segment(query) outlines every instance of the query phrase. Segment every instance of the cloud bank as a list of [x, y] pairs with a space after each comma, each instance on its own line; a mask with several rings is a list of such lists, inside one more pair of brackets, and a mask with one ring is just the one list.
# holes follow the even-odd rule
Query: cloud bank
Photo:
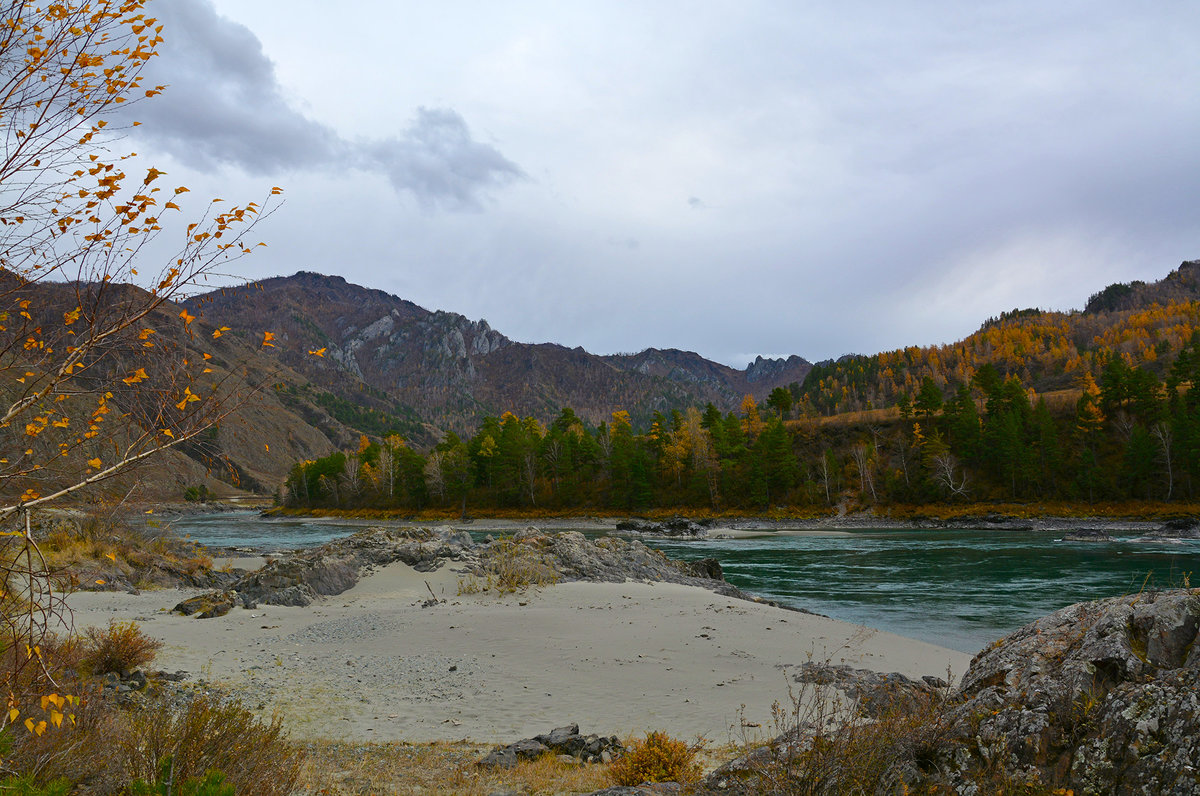
[[390, 138], [360, 141], [345, 140], [334, 128], [307, 117], [290, 103], [276, 77], [275, 68], [255, 34], [246, 27], [219, 15], [208, 0], [176, 0], [156, 4], [154, 11], [164, 24], [165, 42], [158, 57], [151, 60], [145, 71], [145, 85], [167, 85], [169, 89], [153, 101], [132, 106], [130, 116], [144, 123], [137, 135], [187, 166], [206, 173], [229, 165], [252, 175], [272, 175], [287, 171], [356, 169], [384, 175], [397, 192], [410, 194], [426, 209], [478, 210], [490, 191], [524, 178], [524, 172], [492, 145], [475, 140], [463, 116], [448, 108], [417, 108], [409, 126]]

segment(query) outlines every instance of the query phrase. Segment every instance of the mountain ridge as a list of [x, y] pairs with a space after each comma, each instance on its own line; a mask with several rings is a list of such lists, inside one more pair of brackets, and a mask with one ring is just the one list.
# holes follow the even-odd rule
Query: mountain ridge
[[776, 387], [802, 382], [811, 365], [799, 355], [777, 360], [759, 358], [742, 371], [708, 360], [695, 352], [650, 348], [636, 354], [601, 355], [551, 342], [529, 343], [516, 341], [489, 326], [488, 321], [442, 310], [430, 310], [386, 292], [354, 284], [341, 277], [303, 271], [193, 297], [188, 306], [209, 319], [232, 325], [234, 321], [254, 332], [271, 330], [288, 345], [279, 346], [277, 357], [315, 383], [335, 392], [348, 376], [385, 393], [434, 424], [458, 432], [471, 427], [483, 417], [510, 411], [548, 421], [564, 406], [570, 406], [591, 422], [602, 422], [615, 409], [625, 409], [638, 421], [648, 420], [652, 413], [711, 403], [723, 410], [734, 409], [748, 393], [761, 402]]

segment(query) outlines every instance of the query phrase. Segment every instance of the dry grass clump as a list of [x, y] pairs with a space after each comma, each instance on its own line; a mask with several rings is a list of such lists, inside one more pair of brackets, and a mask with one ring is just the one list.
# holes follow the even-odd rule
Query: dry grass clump
[[264, 724], [238, 702], [199, 696], [180, 707], [164, 711], [145, 710], [131, 716], [119, 747], [130, 777], [154, 781], [164, 760], [170, 757], [174, 775], [180, 780], [201, 779], [210, 771], [220, 771], [237, 793], [253, 793], [259, 796], [287, 796], [296, 787], [304, 755], [289, 743], [278, 718]]
[[868, 717], [863, 704], [846, 699], [830, 684], [805, 684], [799, 693], [789, 692], [790, 706], [775, 706], [775, 725], [781, 736], [769, 746], [747, 747], [743, 763], [724, 772], [724, 789], [731, 793], [770, 796], [842, 796], [846, 794], [946, 794], [958, 792], [956, 786], [969, 783], [977, 792], [991, 796], [1067, 796], [1069, 792], [1030, 778], [1029, 772], [1010, 770], [1007, 755], [998, 754], [982, 769], [963, 774], [957, 783], [948, 782], [940, 766], [954, 758], [956, 745], [964, 743], [956, 735], [950, 698], [940, 693], [898, 693], [889, 701], [874, 703]]
[[664, 732], [652, 731], [641, 741], [632, 741], [624, 755], [613, 762], [609, 767], [609, 777], [614, 784], [622, 786], [633, 786], [646, 782], [667, 782], [690, 783], [698, 780], [702, 770], [696, 759], [698, 752], [703, 748], [703, 744], [690, 745], [683, 741], [672, 738]]
[[143, 527], [137, 527], [114, 516], [94, 514], [80, 520], [60, 519], [51, 521], [39, 532], [39, 546], [50, 571], [68, 573], [82, 588], [93, 588], [115, 578], [125, 579], [141, 587], [160, 585], [145, 577], [150, 573], [167, 571], [195, 575], [211, 568], [213, 560], [194, 541], [176, 536], [152, 522]]
[[360, 794], [454, 794], [458, 796], [484, 796], [499, 791], [509, 790], [529, 794], [589, 793], [607, 787], [606, 767], [598, 765], [568, 764], [548, 755], [534, 761], [521, 761], [513, 769], [501, 770], [478, 767], [477, 762], [493, 747], [465, 742], [414, 744], [399, 742], [367, 744], [322, 741], [306, 745], [307, 756], [298, 787], [298, 793], [307, 796], [356, 796]]
[[766, 794], [795, 794], [799, 796], [828, 796], [885, 792], [908, 793], [910, 775], [927, 769], [947, 738], [946, 712], [942, 698], [934, 696], [904, 699], [884, 709], [871, 719], [837, 705], [838, 697], [831, 689], [816, 688], [808, 693], [815, 698], [806, 702], [794, 701], [792, 710], [784, 720], [784, 734], [795, 740], [760, 758], [762, 762], [753, 768], [754, 791]]
[[537, 549], [538, 536], [519, 540], [512, 536], [504, 536], [491, 543], [484, 553], [483, 574], [459, 578], [458, 591], [459, 595], [493, 591], [501, 594], [523, 592], [531, 587], [541, 587], [552, 585], [560, 580], [560, 575]]
[[84, 632], [80, 653], [80, 664], [92, 675], [101, 675], [112, 673], [125, 675], [152, 662], [163, 645], [162, 641], [145, 635], [134, 621], [111, 620], [106, 628], [89, 627]]

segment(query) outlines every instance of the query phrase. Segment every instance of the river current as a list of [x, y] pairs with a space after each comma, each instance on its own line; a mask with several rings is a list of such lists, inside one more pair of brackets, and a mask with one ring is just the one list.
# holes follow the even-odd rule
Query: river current
[[[1200, 585], [1200, 542], [1138, 542], [1134, 534], [1114, 534], [1112, 542], [1067, 542], [1059, 532], [978, 530], [911, 530], [861, 529], [835, 532], [771, 533], [748, 538], [687, 541], [645, 540], [673, 557], [688, 559], [715, 557], [721, 562], [727, 580], [748, 591], [795, 607], [971, 653], [1040, 616], [1075, 602], [1181, 585], [1187, 576]], [[175, 531], [210, 546], [279, 550], [311, 546], [347, 535], [379, 522], [321, 519], [265, 519], [250, 511], [183, 517], [170, 522]]]

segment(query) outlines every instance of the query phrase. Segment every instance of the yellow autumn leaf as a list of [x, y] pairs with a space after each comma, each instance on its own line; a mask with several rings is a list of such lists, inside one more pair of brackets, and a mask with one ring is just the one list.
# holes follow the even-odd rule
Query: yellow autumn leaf
[[264, 336], [261, 345], [263, 347], [274, 347], [274, 343], [270, 342], [275, 338], [275, 334], [271, 332], [264, 332]]
[[115, 554], [109, 553], [104, 555], [111, 560], [115, 563], [116, 563], [116, 558]]
[[171, 429], [167, 429], [163, 428], [165, 429], [161, 429], [161, 433], [169, 437], [174, 438], [175, 435]]
[[230, 330], [230, 327], [221, 327], [213, 331], [212, 336], [215, 339], [221, 337], [223, 333]]
[[308, 354], [320, 357], [324, 357], [327, 349], [328, 348], [324, 347], [316, 350], [308, 350]]
[[98, 585], [105, 585], [106, 581], [102, 579], [96, 579], [95, 582]]
[[15, 707], [10, 709], [9, 714], [9, 721], [14, 722], [18, 718], [20, 711]]
[[134, 384], [147, 379], [148, 377], [144, 368], [139, 368], [128, 377], [122, 380], [125, 384]]
[[88, 460], [87, 464], [92, 468], [99, 469], [102, 465], [102, 461], [98, 458], [95, 458]]

